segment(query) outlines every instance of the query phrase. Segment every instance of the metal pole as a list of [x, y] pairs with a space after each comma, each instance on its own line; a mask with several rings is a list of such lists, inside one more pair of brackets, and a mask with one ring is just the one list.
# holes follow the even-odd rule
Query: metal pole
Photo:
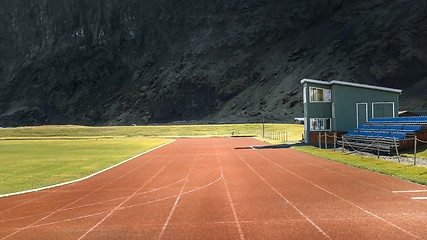
[[337, 139], [337, 135], [338, 134], [334, 133], [334, 151], [336, 151], [336, 145]]
[[341, 142], [342, 140], [342, 150], [344, 153], [345, 149], [345, 138], [343, 134], [342, 138]]
[[324, 137], [325, 141], [325, 149], [327, 149], [327, 134], [325, 131], [324, 135], [325, 133]]
[[377, 156], [378, 160], [380, 157], [379, 156], [380, 152], [379, 147], [380, 149], [379, 144], [377, 144]]
[[417, 145], [417, 137], [415, 134], [414, 143], [414, 165], [418, 164], [416, 162]]
[[397, 146], [396, 139], [395, 137], [394, 139], [394, 143], [396, 152], [398, 159], [398, 163], [402, 162], [400, 160], [400, 158]]
[[263, 112], [262, 125], [262, 136], [264, 139], [265, 135], [265, 126], [264, 119], [265, 121], [264, 116], [265, 115]]
[[318, 136], [318, 140], [319, 148], [321, 148], [321, 134], [319, 131]]

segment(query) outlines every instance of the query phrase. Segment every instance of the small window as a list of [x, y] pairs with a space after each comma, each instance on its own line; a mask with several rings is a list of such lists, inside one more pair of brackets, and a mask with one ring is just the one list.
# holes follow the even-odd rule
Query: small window
[[327, 89], [318, 88], [312, 87], [310, 87], [310, 102], [331, 102], [331, 90]]
[[313, 131], [317, 131], [315, 130], [322, 131], [326, 131], [331, 129], [331, 119], [329, 118], [311, 118], [310, 121], [310, 129]]

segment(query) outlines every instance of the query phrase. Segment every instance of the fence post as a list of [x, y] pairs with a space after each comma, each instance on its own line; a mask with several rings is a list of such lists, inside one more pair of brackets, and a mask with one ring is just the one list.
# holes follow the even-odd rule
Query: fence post
[[379, 159], [380, 158], [379, 153], [380, 155], [380, 149], [379, 151], [380, 147], [378, 143], [377, 145], [377, 158]]
[[345, 138], [343, 134], [342, 138], [341, 142], [342, 140], [342, 151], [345, 152]]
[[417, 146], [417, 137], [415, 134], [414, 143], [414, 165], [416, 165], [416, 160]]
[[321, 150], [321, 134], [319, 131], [318, 136], [318, 141], [319, 147]]
[[400, 161], [401, 163], [400, 158], [397, 146], [396, 142], [396, 138], [392, 138], [394, 139], [394, 143], [396, 152], [398, 159], [398, 163], [400, 163]]
[[336, 132], [334, 132], [334, 141], [333, 139], [334, 143], [334, 151], [336, 151], [336, 148], [337, 136]]
[[325, 131], [324, 135], [325, 134], [324, 136], [325, 140], [325, 149], [327, 149], [327, 134]]

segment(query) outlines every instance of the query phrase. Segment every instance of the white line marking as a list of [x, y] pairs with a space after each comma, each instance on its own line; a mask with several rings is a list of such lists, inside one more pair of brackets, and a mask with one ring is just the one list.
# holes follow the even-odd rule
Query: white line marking
[[[22, 228], [20, 228], [14, 232], [0, 239], [3, 240], [15, 235], [20, 232], [29, 228], [31, 228], [38, 223], [48, 218], [57, 213], [87, 197], [97, 192], [112, 183], [120, 179], [134, 171], [138, 169], [140, 167], [137, 167], [115, 179], [93, 191], [62, 207], [56, 210], [51, 212], [47, 215], [26, 226]], [[148, 161], [144, 162], [143, 166], [155, 158], [153, 157]], [[128, 160], [127, 161], [134, 159], [135, 157]], [[108, 170], [107, 168], [105, 171]]]
[[148, 150], [130, 158], [116, 164], [105, 169], [99, 171], [88, 176], [78, 179], [66, 182], [53, 185], [35, 189], [32, 189], [24, 191], [0, 195], [0, 198], [8, 197], [18, 195], [34, 192], [45, 190], [53, 188], [62, 186], [67, 185], [85, 180], [102, 173], [127, 162], [139, 157], [140, 156], [148, 153], [158, 149], [162, 147], [172, 143], [176, 141], [177, 140], [173, 140], [169, 142], [161, 145], [152, 149]]
[[156, 177], [171, 163], [173, 159], [171, 159], [166, 165], [159, 170], [156, 174], [151, 177], [140, 186], [134, 193], [129, 196], [122, 202], [113, 209], [102, 219], [91, 228], [85, 233], [80, 237], [77, 239], [79, 240], [83, 239], [85, 237], [96, 228], [101, 224], [108, 218], [117, 210], [124, 204], [137, 194], [139, 191], [149, 183]]
[[[104, 201], [87, 204], [68, 208], [60, 209], [60, 211], [67, 211], [82, 208], [97, 205], [120, 200], [125, 198], [127, 197], [118, 197], [120, 198], [116, 198]], [[165, 186], [149, 190], [149, 191], [142, 192], [137, 194], [136, 196], [143, 195], [153, 192], [161, 190], [172, 186], [181, 182], [185, 180], [185, 178], [183, 178], [183, 179]], [[46, 213], [34, 214], [36, 215], [31, 215], [15, 218], [5, 220], [1, 220], [0, 223], [18, 220], [42, 215], [48, 214], [51, 212], [44, 212]], [[35, 227], [40, 225], [36, 225], [32, 227]]]
[[275, 188], [264, 178], [249, 165], [241, 156], [235, 149], [234, 151], [241, 160], [255, 173], [258, 177], [262, 179], [262, 181], [266, 184], [277, 194], [288, 204], [293, 208], [307, 221], [318, 230], [321, 234], [328, 239], [331, 239], [331, 237], [325, 232], [316, 224], [310, 219], [299, 209], [283, 195]]
[[[234, 221], [237, 227], [239, 234], [240, 239], [243, 240], [245, 239], [241, 226], [240, 222], [238, 218], [236, 210], [230, 193], [228, 187], [225, 177], [224, 176], [223, 181], [226, 191], [229, 203], [231, 207], [233, 215], [235, 221]], [[221, 174], [222, 176], [223, 174], [223, 169], [220, 162], [218, 153], [216, 148], [215, 147], [215, 152], [218, 164], [220, 168]]]
[[257, 151], [254, 151], [263, 158], [281, 168], [285, 171], [306, 182], [316, 187], [345, 202], [346, 202], [351, 205], [372, 216], [390, 225], [415, 238], [419, 239], [421, 238], [404, 229], [396, 225], [365, 209], [360, 206], [345, 199], [314, 183], [296, 174], [273, 161], [261, 154]]
[[189, 172], [186, 177], [185, 181], [180, 190], [180, 192], [177, 197], [171, 210], [159, 234], [158, 239], [162, 239], [165, 232], [168, 226], [174, 212], [177, 207], [181, 197], [183, 195], [184, 189], [188, 181], [190, 175], [193, 170], [194, 166], [194, 165], [199, 154], [200, 153], [197, 153], [194, 159]]
[[427, 192], [427, 190], [404, 190], [400, 191], [391, 191], [394, 193], [420, 193]]
[[412, 197], [412, 199], [417, 200], [427, 200], [427, 197]]
[[[107, 211], [104, 211], [88, 215], [85, 215], [73, 218], [66, 219], [58, 221], [41, 224], [32, 226], [31, 228], [39, 227], [44, 226], [50, 225], [58, 223], [72, 221], [72, 220], [81, 219], [106, 213], [110, 210], [105, 210]], [[146, 205], [163, 201], [177, 197], [180, 194], [176, 194], [171, 196], [158, 199], [146, 202], [119, 208], [119, 210], [127, 209], [144, 205]], [[223, 175], [220, 176], [220, 177], [210, 183], [192, 190], [184, 192], [180, 195], [184, 195], [192, 193], [208, 187], [216, 183], [222, 179], [223, 179]]]

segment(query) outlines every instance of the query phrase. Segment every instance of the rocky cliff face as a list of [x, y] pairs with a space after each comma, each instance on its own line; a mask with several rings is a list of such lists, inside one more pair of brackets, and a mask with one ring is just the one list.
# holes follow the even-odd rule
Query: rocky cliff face
[[15, 0], [2, 0], [0, 4], [0, 126], [52, 124], [140, 124], [182, 120], [215, 121], [257, 121], [264, 113], [268, 120], [288, 121], [302, 115], [301, 78], [311, 78], [329, 80], [335, 79], [404, 89], [401, 99], [401, 109], [422, 110], [427, 108], [427, 4], [424, 0], [300, 0], [221, 0], [215, 1], [193, 0], [183, 1], [167, 0], [39, 0], [35, 1]]

